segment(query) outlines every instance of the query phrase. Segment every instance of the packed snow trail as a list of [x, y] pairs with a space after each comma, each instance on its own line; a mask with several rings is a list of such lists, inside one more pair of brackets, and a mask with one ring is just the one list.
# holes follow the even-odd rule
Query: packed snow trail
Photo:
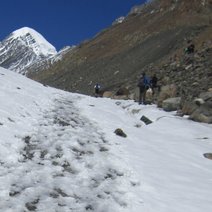
[[12, 166], [8, 165], [6, 161], [1, 165], [1, 173], [4, 172], [1, 176], [3, 182], [8, 182], [0, 187], [5, 193], [9, 188], [9, 197], [0, 200], [1, 211], [16, 211], [14, 212], [31, 211], [53, 212], [56, 211], [71, 211], [82, 212], [87, 211], [106, 212], [129, 211], [128, 204], [126, 200], [130, 198], [129, 191], [134, 185], [125, 174], [130, 171], [120, 165], [118, 157], [110, 152], [111, 146], [110, 141], [106, 140], [101, 130], [87, 119], [81, 116], [78, 110], [74, 105], [73, 101], [81, 97], [61, 96], [56, 99], [53, 107], [48, 111], [44, 111], [44, 115], [43, 119], [39, 120], [32, 133], [22, 138], [23, 143], [23, 147], [20, 153], [20, 158], [18, 162]]

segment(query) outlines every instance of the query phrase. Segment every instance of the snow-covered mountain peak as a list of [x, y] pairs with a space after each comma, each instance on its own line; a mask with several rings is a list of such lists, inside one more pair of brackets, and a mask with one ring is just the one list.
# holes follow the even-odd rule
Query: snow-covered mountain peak
[[22, 74], [26, 74], [29, 68], [33, 66], [36, 69], [42, 65], [46, 65], [51, 64], [55, 57], [58, 58], [62, 58], [61, 53], [58, 53], [53, 45], [52, 45], [39, 33], [33, 29], [28, 27], [23, 27], [9, 34], [4, 40], [0, 42], [0, 66], [5, 68]]
[[46, 56], [55, 55], [57, 52], [54, 46], [49, 43], [42, 35], [33, 29], [28, 27], [23, 27], [11, 33], [10, 38], [13, 39], [18, 39], [22, 41], [26, 46], [31, 47], [36, 54]]

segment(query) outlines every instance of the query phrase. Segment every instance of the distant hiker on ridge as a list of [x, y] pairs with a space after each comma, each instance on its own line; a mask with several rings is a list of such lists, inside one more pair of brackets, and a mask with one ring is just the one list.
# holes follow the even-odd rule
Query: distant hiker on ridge
[[194, 53], [195, 47], [195, 46], [190, 39], [188, 42], [188, 45], [186, 49], [185, 47], [185, 53], [190, 54]]

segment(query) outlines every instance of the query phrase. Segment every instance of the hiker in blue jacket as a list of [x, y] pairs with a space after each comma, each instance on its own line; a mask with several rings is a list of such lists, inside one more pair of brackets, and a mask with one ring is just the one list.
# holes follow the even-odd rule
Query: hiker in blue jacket
[[142, 76], [141, 76], [137, 85], [139, 88], [139, 104], [146, 104], [146, 92], [148, 88], [149, 90], [150, 84], [150, 79], [147, 77], [145, 73], [142, 73]]

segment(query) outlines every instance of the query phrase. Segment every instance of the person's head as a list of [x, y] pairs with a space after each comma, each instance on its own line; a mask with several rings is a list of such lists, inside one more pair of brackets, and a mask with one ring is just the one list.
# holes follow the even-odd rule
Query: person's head
[[143, 77], [146, 75], [144, 71], [142, 74]]

